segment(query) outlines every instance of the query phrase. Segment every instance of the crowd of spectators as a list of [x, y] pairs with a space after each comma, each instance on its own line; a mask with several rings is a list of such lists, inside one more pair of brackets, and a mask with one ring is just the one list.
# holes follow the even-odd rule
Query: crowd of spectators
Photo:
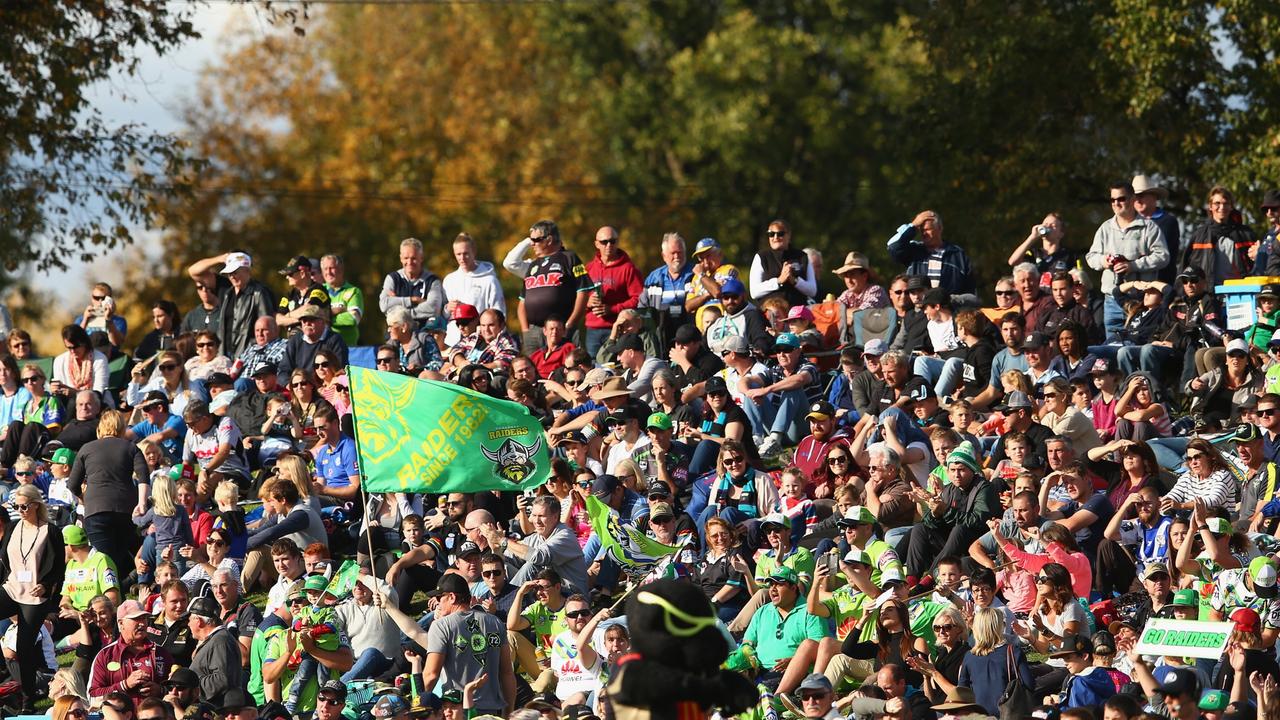
[[[425, 265], [422, 241], [405, 239], [370, 308], [337, 254], [293, 257], [273, 282], [242, 249], [191, 264], [192, 296], [152, 304], [152, 328], [134, 348], [110, 285], [95, 283], [85, 309], [61, 330], [58, 353], [41, 358], [26, 329], [10, 328], [0, 355], [0, 610], [12, 709], [29, 714], [47, 696], [54, 720], [295, 717], [476, 718], [596, 720], [610, 716], [608, 682], [631, 648], [622, 596], [654, 576], [698, 585], [762, 696], [744, 718], [929, 717], [1196, 718], [1277, 717], [1275, 641], [1280, 634], [1277, 467], [1280, 450], [1280, 284], [1264, 283], [1244, 324], [1231, 321], [1215, 288], [1239, 277], [1280, 275], [1280, 190], [1266, 193], [1262, 234], [1247, 226], [1225, 187], [1209, 192], [1206, 221], [1182, 233], [1159, 185], [1140, 175], [1109, 187], [1111, 216], [1079, 244], [1056, 211], [1032, 227], [1008, 257], [1009, 273], [986, 287], [939, 213], [927, 209], [894, 231], [882, 252], [851, 251], [830, 271], [782, 219], [768, 223], [757, 252], [738, 268], [715, 239], [661, 238], [662, 265], [645, 273], [630, 259], [618, 228], [601, 226], [583, 257], [569, 248], [554, 221], [538, 221], [498, 264], [480, 260], [471, 236], [453, 239], [455, 267], [441, 277]], [[552, 475], [534, 492], [361, 493], [348, 366], [359, 365], [457, 385], [523, 406], [546, 427]], [[1230, 638], [1220, 658], [1145, 656], [1134, 648], [1147, 621], [1229, 622]], [[586, 505], [592, 495], [624, 524], [673, 549], [655, 564], [637, 568], [594, 531]], [[349, 559], [358, 570], [354, 589], [335, 591], [334, 574]], [[515, 275], [520, 296], [505, 298], [499, 272]]]

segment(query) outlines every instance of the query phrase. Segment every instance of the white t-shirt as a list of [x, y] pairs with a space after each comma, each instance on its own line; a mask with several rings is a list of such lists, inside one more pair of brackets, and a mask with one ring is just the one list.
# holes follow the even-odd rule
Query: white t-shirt
[[576, 646], [575, 634], [567, 630], [556, 635], [552, 642], [550, 658], [550, 666], [557, 679], [555, 695], [563, 702], [578, 693], [583, 693], [589, 696], [601, 687], [600, 673], [603, 665], [601, 657], [597, 652], [594, 664], [589, 667], [582, 667]]
[[[45, 668], [52, 670], [57, 669], [58, 665], [53, 642], [48, 630], [42, 626], [39, 631], [38, 638], [45, 660]], [[17, 624], [14, 623], [6, 630], [0, 642], [5, 650], [22, 655], [17, 650]]]
[[769, 369], [761, 363], [756, 362], [746, 373], [740, 373], [732, 367], [726, 367], [717, 374], [724, 378], [731, 398], [740, 406], [751, 401], [738, 390], [738, 383], [742, 376], [752, 376], [769, 377]]

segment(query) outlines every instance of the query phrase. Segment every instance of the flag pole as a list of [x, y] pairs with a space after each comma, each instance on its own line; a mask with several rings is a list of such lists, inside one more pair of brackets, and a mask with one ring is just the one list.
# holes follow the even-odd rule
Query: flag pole
[[[370, 573], [376, 580], [378, 577], [372, 540], [372, 524], [369, 520], [369, 500], [366, 488], [368, 477], [363, 466], [359, 472], [360, 490], [362, 501], [362, 518], [365, 528], [365, 534], [369, 553]], [[359, 421], [354, 400], [355, 392], [351, 391], [352, 400], [351, 404], [353, 439], [356, 446], [356, 452], [357, 462], [360, 456]], [[347, 377], [350, 384], [351, 378]]]

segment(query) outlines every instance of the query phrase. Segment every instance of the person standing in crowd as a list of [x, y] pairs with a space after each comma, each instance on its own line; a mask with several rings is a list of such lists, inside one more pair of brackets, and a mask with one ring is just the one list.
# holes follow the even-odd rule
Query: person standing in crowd
[[1177, 218], [1162, 207], [1161, 203], [1167, 200], [1169, 193], [1168, 189], [1156, 183], [1146, 175], [1138, 174], [1133, 177], [1131, 184], [1134, 190], [1134, 207], [1139, 215], [1155, 223], [1161, 231], [1165, 239], [1171, 262], [1159, 270], [1158, 279], [1167, 284], [1172, 284], [1175, 279], [1175, 273], [1180, 266], [1171, 260], [1181, 256], [1180, 224]]
[[[230, 357], [236, 357], [253, 342], [253, 327], [258, 317], [275, 314], [276, 302], [273, 294], [263, 283], [251, 277], [252, 259], [248, 253], [237, 251], [198, 260], [187, 269], [188, 275], [199, 285], [216, 288], [219, 299], [217, 318], [212, 328], [221, 340], [224, 353]], [[221, 264], [221, 271], [213, 270]]]
[[323, 281], [323, 287], [329, 297], [329, 305], [332, 315], [332, 327], [350, 347], [358, 344], [359, 325], [364, 316], [365, 304], [363, 290], [345, 280], [345, 265], [342, 256], [335, 254], [326, 254], [320, 260], [320, 268]]
[[[442, 313], [451, 318], [458, 304], [466, 304], [475, 308], [480, 315], [491, 309], [507, 313], [506, 300], [492, 263], [478, 259], [476, 243], [468, 233], [460, 233], [452, 243], [453, 256], [458, 267], [443, 278], [443, 290], [446, 302]], [[452, 347], [461, 339], [462, 333], [452, 324], [446, 334], [445, 345]]]
[[763, 249], [754, 256], [751, 264], [749, 285], [752, 300], [759, 301], [775, 293], [780, 293], [786, 300], [788, 306], [804, 305], [812, 302], [817, 292], [817, 286], [812, 265], [807, 254], [792, 246], [791, 226], [785, 221], [778, 218], [769, 224], [766, 233], [767, 248]]
[[929, 287], [942, 287], [954, 295], [972, 294], [975, 290], [971, 263], [966, 252], [960, 247], [943, 239], [943, 223], [940, 214], [932, 210], [926, 210], [917, 214], [911, 223], [900, 226], [888, 243], [888, 251], [894, 261], [906, 267], [906, 274], [927, 277]]
[[428, 318], [444, 316], [445, 297], [442, 280], [424, 266], [424, 252], [422, 242], [412, 237], [401, 240], [399, 258], [402, 266], [400, 270], [389, 273], [384, 278], [379, 296], [379, 307], [385, 316], [392, 308], [401, 307], [408, 309], [413, 320], [420, 323]]
[[[563, 246], [559, 229], [553, 221], [543, 219], [530, 228], [529, 235], [512, 249], [503, 261], [503, 266], [522, 279], [524, 289], [517, 306], [517, 315], [522, 333], [522, 348], [526, 355], [544, 347], [543, 325], [548, 317], [560, 317], [571, 334], [575, 330], [587, 311], [589, 294], [592, 290], [592, 282], [584, 265], [577, 255]], [[536, 258], [526, 261], [525, 256], [531, 247]]]
[[698, 241], [693, 252], [693, 263], [691, 287], [685, 302], [685, 309], [691, 313], [696, 313], [703, 305], [713, 304], [720, 298], [722, 284], [729, 279], [739, 280], [739, 272], [736, 266], [724, 262], [723, 252], [716, 238], [704, 237]]
[[73, 495], [83, 499], [85, 510], [85, 531], [92, 546], [109, 557], [117, 568], [133, 567], [132, 556], [137, 543], [129, 521], [132, 514], [142, 514], [148, 504], [150, 476], [145, 459], [135, 444], [123, 436], [126, 430], [123, 415], [117, 411], [105, 410], [98, 421], [97, 439], [84, 445], [76, 455], [67, 485]]
[[618, 313], [623, 310], [636, 308], [640, 300], [643, 286], [639, 271], [628, 255], [620, 246], [620, 234], [616, 228], [605, 226], [598, 230], [595, 237], [596, 254], [585, 266], [593, 288], [587, 297], [586, 328], [584, 345], [589, 355], [593, 358], [618, 318]]
[[304, 255], [298, 255], [277, 273], [285, 278], [290, 288], [288, 293], [280, 298], [276, 316], [277, 325], [291, 335], [296, 331], [299, 323], [298, 310], [307, 304], [328, 309], [331, 303], [328, 291], [320, 284], [312, 281], [312, 261]]
[[1178, 267], [1197, 267], [1211, 283], [1210, 288], [1216, 287], [1229, 279], [1236, 279], [1247, 275], [1253, 266], [1252, 256], [1255, 252], [1256, 238], [1252, 230], [1235, 219], [1235, 196], [1223, 186], [1214, 186], [1208, 194], [1208, 220], [1193, 230], [1179, 258]]
[[1060, 213], [1050, 212], [1044, 218], [1042, 222], [1032, 227], [1028, 235], [1008, 258], [1008, 264], [1013, 267], [1025, 262], [1033, 262], [1040, 273], [1050, 272], [1056, 263], [1070, 267], [1074, 265], [1074, 254], [1064, 246], [1065, 224]]
[[1103, 222], [1096, 231], [1093, 242], [1085, 258], [1090, 268], [1102, 272], [1101, 289], [1104, 295], [1104, 324], [1107, 336], [1121, 329], [1125, 318], [1124, 311], [1113, 291], [1123, 282], [1156, 280], [1160, 270], [1173, 260], [1158, 224], [1138, 214], [1134, 206], [1134, 188], [1127, 180], [1113, 184], [1110, 188], [1110, 200], [1113, 217]]
[[664, 234], [661, 246], [663, 264], [649, 273], [643, 281], [643, 292], [636, 308], [648, 315], [657, 328], [659, 357], [665, 356], [666, 352], [672, 347], [674, 335], [678, 328], [689, 323], [689, 313], [686, 309], [686, 303], [693, 290], [693, 264], [689, 262], [686, 240], [678, 233], [670, 232]]

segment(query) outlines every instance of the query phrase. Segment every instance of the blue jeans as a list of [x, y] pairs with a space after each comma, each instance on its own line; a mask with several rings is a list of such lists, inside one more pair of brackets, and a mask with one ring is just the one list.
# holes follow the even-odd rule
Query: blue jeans
[[885, 530], [884, 538], [885, 542], [891, 546], [897, 551], [899, 545], [910, 533], [912, 526], [909, 525]]
[[612, 328], [585, 328], [585, 348], [593, 362], [600, 347], [611, 333]]
[[602, 544], [598, 536], [593, 532], [583, 549], [584, 560], [588, 566], [599, 559], [601, 565], [600, 570], [596, 577], [595, 586], [602, 588], [611, 589], [616, 586], [621, 574], [621, 568], [613, 558], [602, 552]]
[[1104, 296], [1103, 312], [1105, 333], [1106, 337], [1111, 337], [1113, 333], [1117, 332], [1122, 329], [1125, 321], [1125, 316], [1123, 308], [1116, 299], [1113, 294], [1109, 293]]
[[1181, 473], [1186, 448], [1191, 438], [1187, 437], [1171, 437], [1167, 438], [1154, 438], [1147, 441], [1148, 446], [1152, 449], [1157, 461], [1162, 467], [1175, 472]]
[[963, 360], [958, 357], [944, 359], [926, 356], [918, 356], [914, 362], [914, 374], [921, 377], [934, 386], [935, 391], [941, 398], [951, 395], [959, 385], [963, 377]]
[[806, 395], [802, 390], [796, 389], [776, 394], [776, 398], [767, 396], [759, 403], [748, 401], [743, 403], [742, 408], [751, 422], [753, 434], [763, 436], [773, 432], [783, 433], [793, 445], [798, 442], [807, 433], [807, 427], [802, 434], [798, 421], [803, 419], [803, 410], [808, 404]]
[[1106, 358], [1114, 365], [1120, 352], [1124, 346], [1116, 345], [1097, 345], [1087, 347], [1087, 352], [1094, 355], [1099, 358]]
[[373, 678], [388, 670], [392, 665], [392, 660], [381, 653], [378, 649], [370, 647], [365, 649], [355, 660], [350, 670], [341, 676], [341, 681], [345, 684], [349, 684], [356, 680]]
[[721, 448], [720, 444], [712, 440], [705, 439], [698, 442], [694, 449], [688, 469], [688, 477], [697, 478], [709, 472], [714, 472], [716, 468], [716, 462]]
[[[904, 447], [914, 442], [921, 442], [927, 447], [931, 446], [928, 438], [916, 424], [914, 418], [899, 408], [892, 407], [883, 411], [879, 417], [880, 424], [893, 423], [896, 431], [897, 437]], [[883, 440], [882, 432], [878, 427], [871, 435], [870, 442], [879, 442]]]

